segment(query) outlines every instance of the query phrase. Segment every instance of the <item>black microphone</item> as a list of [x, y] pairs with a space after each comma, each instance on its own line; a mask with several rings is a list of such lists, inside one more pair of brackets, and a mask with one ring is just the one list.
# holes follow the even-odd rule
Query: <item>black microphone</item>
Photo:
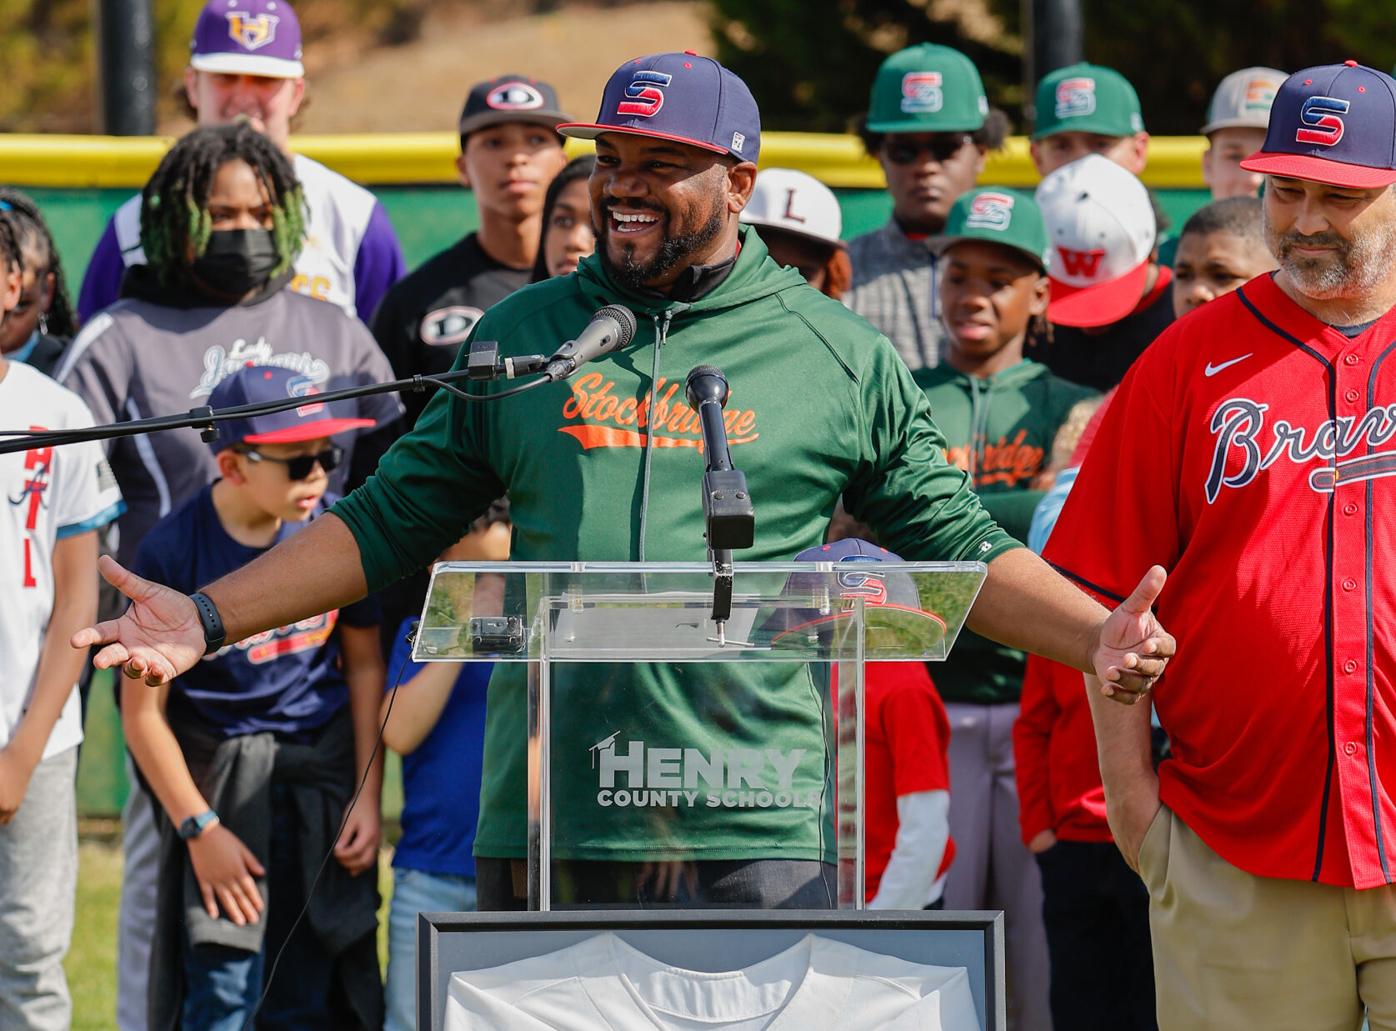
[[549, 380], [555, 381], [567, 378], [582, 365], [603, 355], [627, 346], [633, 338], [636, 330], [636, 318], [630, 310], [618, 305], [609, 305], [597, 311], [576, 339], [564, 343], [549, 360], [544, 373]]
[[733, 467], [723, 416], [723, 408], [729, 396], [729, 387], [724, 374], [716, 367], [704, 365], [691, 369], [686, 382], [685, 395], [690, 405], [698, 414], [706, 459], [706, 469], [703, 484], [703, 505], [709, 548], [716, 552], [748, 548], [754, 543], [754, 508], [743, 473]]
[[706, 458], [706, 469], [724, 471], [733, 469], [722, 412], [729, 397], [729, 386], [722, 371], [708, 364], [692, 368], [687, 378], [684, 394], [690, 406], [698, 414]]

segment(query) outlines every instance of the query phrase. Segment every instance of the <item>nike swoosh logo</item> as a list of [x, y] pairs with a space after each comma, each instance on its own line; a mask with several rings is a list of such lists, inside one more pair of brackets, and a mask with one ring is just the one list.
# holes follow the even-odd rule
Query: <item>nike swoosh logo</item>
[[1232, 366], [1253, 356], [1253, 352], [1215, 365], [1209, 363], [1204, 370], [1204, 375], [1209, 378]]

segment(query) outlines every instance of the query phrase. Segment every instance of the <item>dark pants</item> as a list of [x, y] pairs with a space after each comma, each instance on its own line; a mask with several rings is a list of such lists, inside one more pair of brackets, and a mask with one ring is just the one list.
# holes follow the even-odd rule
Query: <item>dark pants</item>
[[302, 920], [288, 941], [288, 935], [305, 902], [294, 805], [283, 785], [273, 785], [271, 854], [267, 865], [267, 929], [261, 954], [218, 946], [184, 946], [186, 985], [182, 1019], [183, 1028], [240, 1031], [260, 997], [278, 951], [284, 948], [272, 987], [256, 1023], [257, 1029], [327, 1029], [349, 1025], [337, 1022], [326, 1003], [332, 992], [333, 961], [325, 952], [307, 921]]
[[[761, 908], [834, 909], [837, 905], [837, 868], [831, 863], [772, 859], [724, 861], [714, 860], [667, 864], [589, 861], [558, 861], [553, 868], [553, 908]], [[524, 910], [527, 906], [524, 860], [476, 858], [478, 903], [480, 911]]]
[[1041, 872], [1044, 920], [1050, 956], [1050, 1006], [1054, 1026], [1063, 1031], [1156, 1031], [1148, 891], [1138, 876], [1128, 867], [1114, 844], [1061, 841], [1036, 857]]

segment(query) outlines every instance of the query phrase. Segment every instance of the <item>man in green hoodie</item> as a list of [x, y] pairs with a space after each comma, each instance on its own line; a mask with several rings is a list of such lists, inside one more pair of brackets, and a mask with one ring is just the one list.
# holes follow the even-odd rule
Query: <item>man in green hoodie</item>
[[[1016, 539], [1025, 540], [1033, 512], [1047, 485], [1042, 480], [1059, 430], [1076, 406], [1096, 396], [1093, 391], [1053, 376], [1046, 366], [1024, 358], [1025, 339], [1044, 319], [1048, 303], [1047, 234], [1041, 212], [1031, 197], [1010, 191], [980, 188], [960, 196], [950, 210], [944, 235], [931, 243], [940, 264], [940, 306], [947, 344], [941, 365], [913, 372], [945, 437], [945, 459], [968, 475], [985, 509]], [[1019, 835], [1012, 731], [1025, 667], [1024, 653], [965, 631], [946, 661], [930, 669], [950, 719], [950, 831], [958, 852], [945, 884], [947, 909], [1004, 909], [1009, 983], [1019, 1028], [1048, 1027], [1048, 960], [1038, 868]]]
[[[590, 184], [599, 251], [573, 274], [525, 288], [488, 311], [475, 332], [510, 356], [545, 351], [576, 335], [599, 307], [620, 303], [636, 311], [640, 325], [632, 344], [516, 401], [483, 405], [440, 394], [364, 487], [263, 561], [186, 598], [105, 563], [105, 573], [136, 602], [123, 618], [75, 634], [74, 645], [105, 644], [95, 663], [159, 685], [197, 660], [206, 648], [359, 596], [428, 563], [493, 499], [508, 493], [514, 518], [515, 559], [701, 561], [704, 557], [696, 421], [682, 398], [682, 379], [695, 364], [716, 364], [732, 385], [726, 413], [730, 446], [757, 499], [761, 532], [744, 558], [775, 561], [821, 542], [838, 499], [908, 558], [984, 561], [990, 571], [971, 622], [982, 633], [1101, 674], [1116, 700], [1132, 702], [1160, 676], [1174, 643], [1148, 612], [1163, 579], [1155, 569], [1113, 616], [1057, 575], [1000, 529], [979, 503], [963, 472], [947, 464], [924, 398], [888, 342], [859, 318], [770, 260], [757, 234], [738, 223], [755, 181], [760, 125], [755, 103], [742, 81], [709, 59], [686, 53], [653, 55], [625, 64], [608, 83], [596, 123], [560, 125], [563, 133], [597, 139], [597, 167]], [[593, 902], [646, 903], [645, 863], [693, 862], [697, 904], [833, 906], [832, 845], [823, 820], [825, 769], [820, 700], [806, 669], [767, 665], [671, 665], [572, 667], [554, 682], [555, 751], [573, 770], [553, 769], [555, 854], [579, 878], [609, 884], [590, 893]], [[490, 687], [477, 869], [481, 909], [517, 906], [514, 862], [526, 854], [524, 666], [500, 664]], [[603, 806], [593, 746], [641, 788], [659, 749], [742, 756], [762, 767], [743, 774], [782, 785], [790, 805], [760, 808], [703, 799], [656, 810]], [[470, 387], [481, 395], [502, 389], [488, 382]]]

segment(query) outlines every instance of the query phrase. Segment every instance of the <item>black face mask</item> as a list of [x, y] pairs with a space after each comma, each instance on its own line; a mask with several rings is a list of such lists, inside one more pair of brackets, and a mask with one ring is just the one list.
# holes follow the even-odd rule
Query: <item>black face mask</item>
[[240, 229], [236, 230], [216, 230], [211, 232], [206, 251], [192, 263], [191, 271], [198, 280], [211, 289], [230, 297], [241, 297], [264, 284], [280, 262], [271, 231], [264, 229]]

